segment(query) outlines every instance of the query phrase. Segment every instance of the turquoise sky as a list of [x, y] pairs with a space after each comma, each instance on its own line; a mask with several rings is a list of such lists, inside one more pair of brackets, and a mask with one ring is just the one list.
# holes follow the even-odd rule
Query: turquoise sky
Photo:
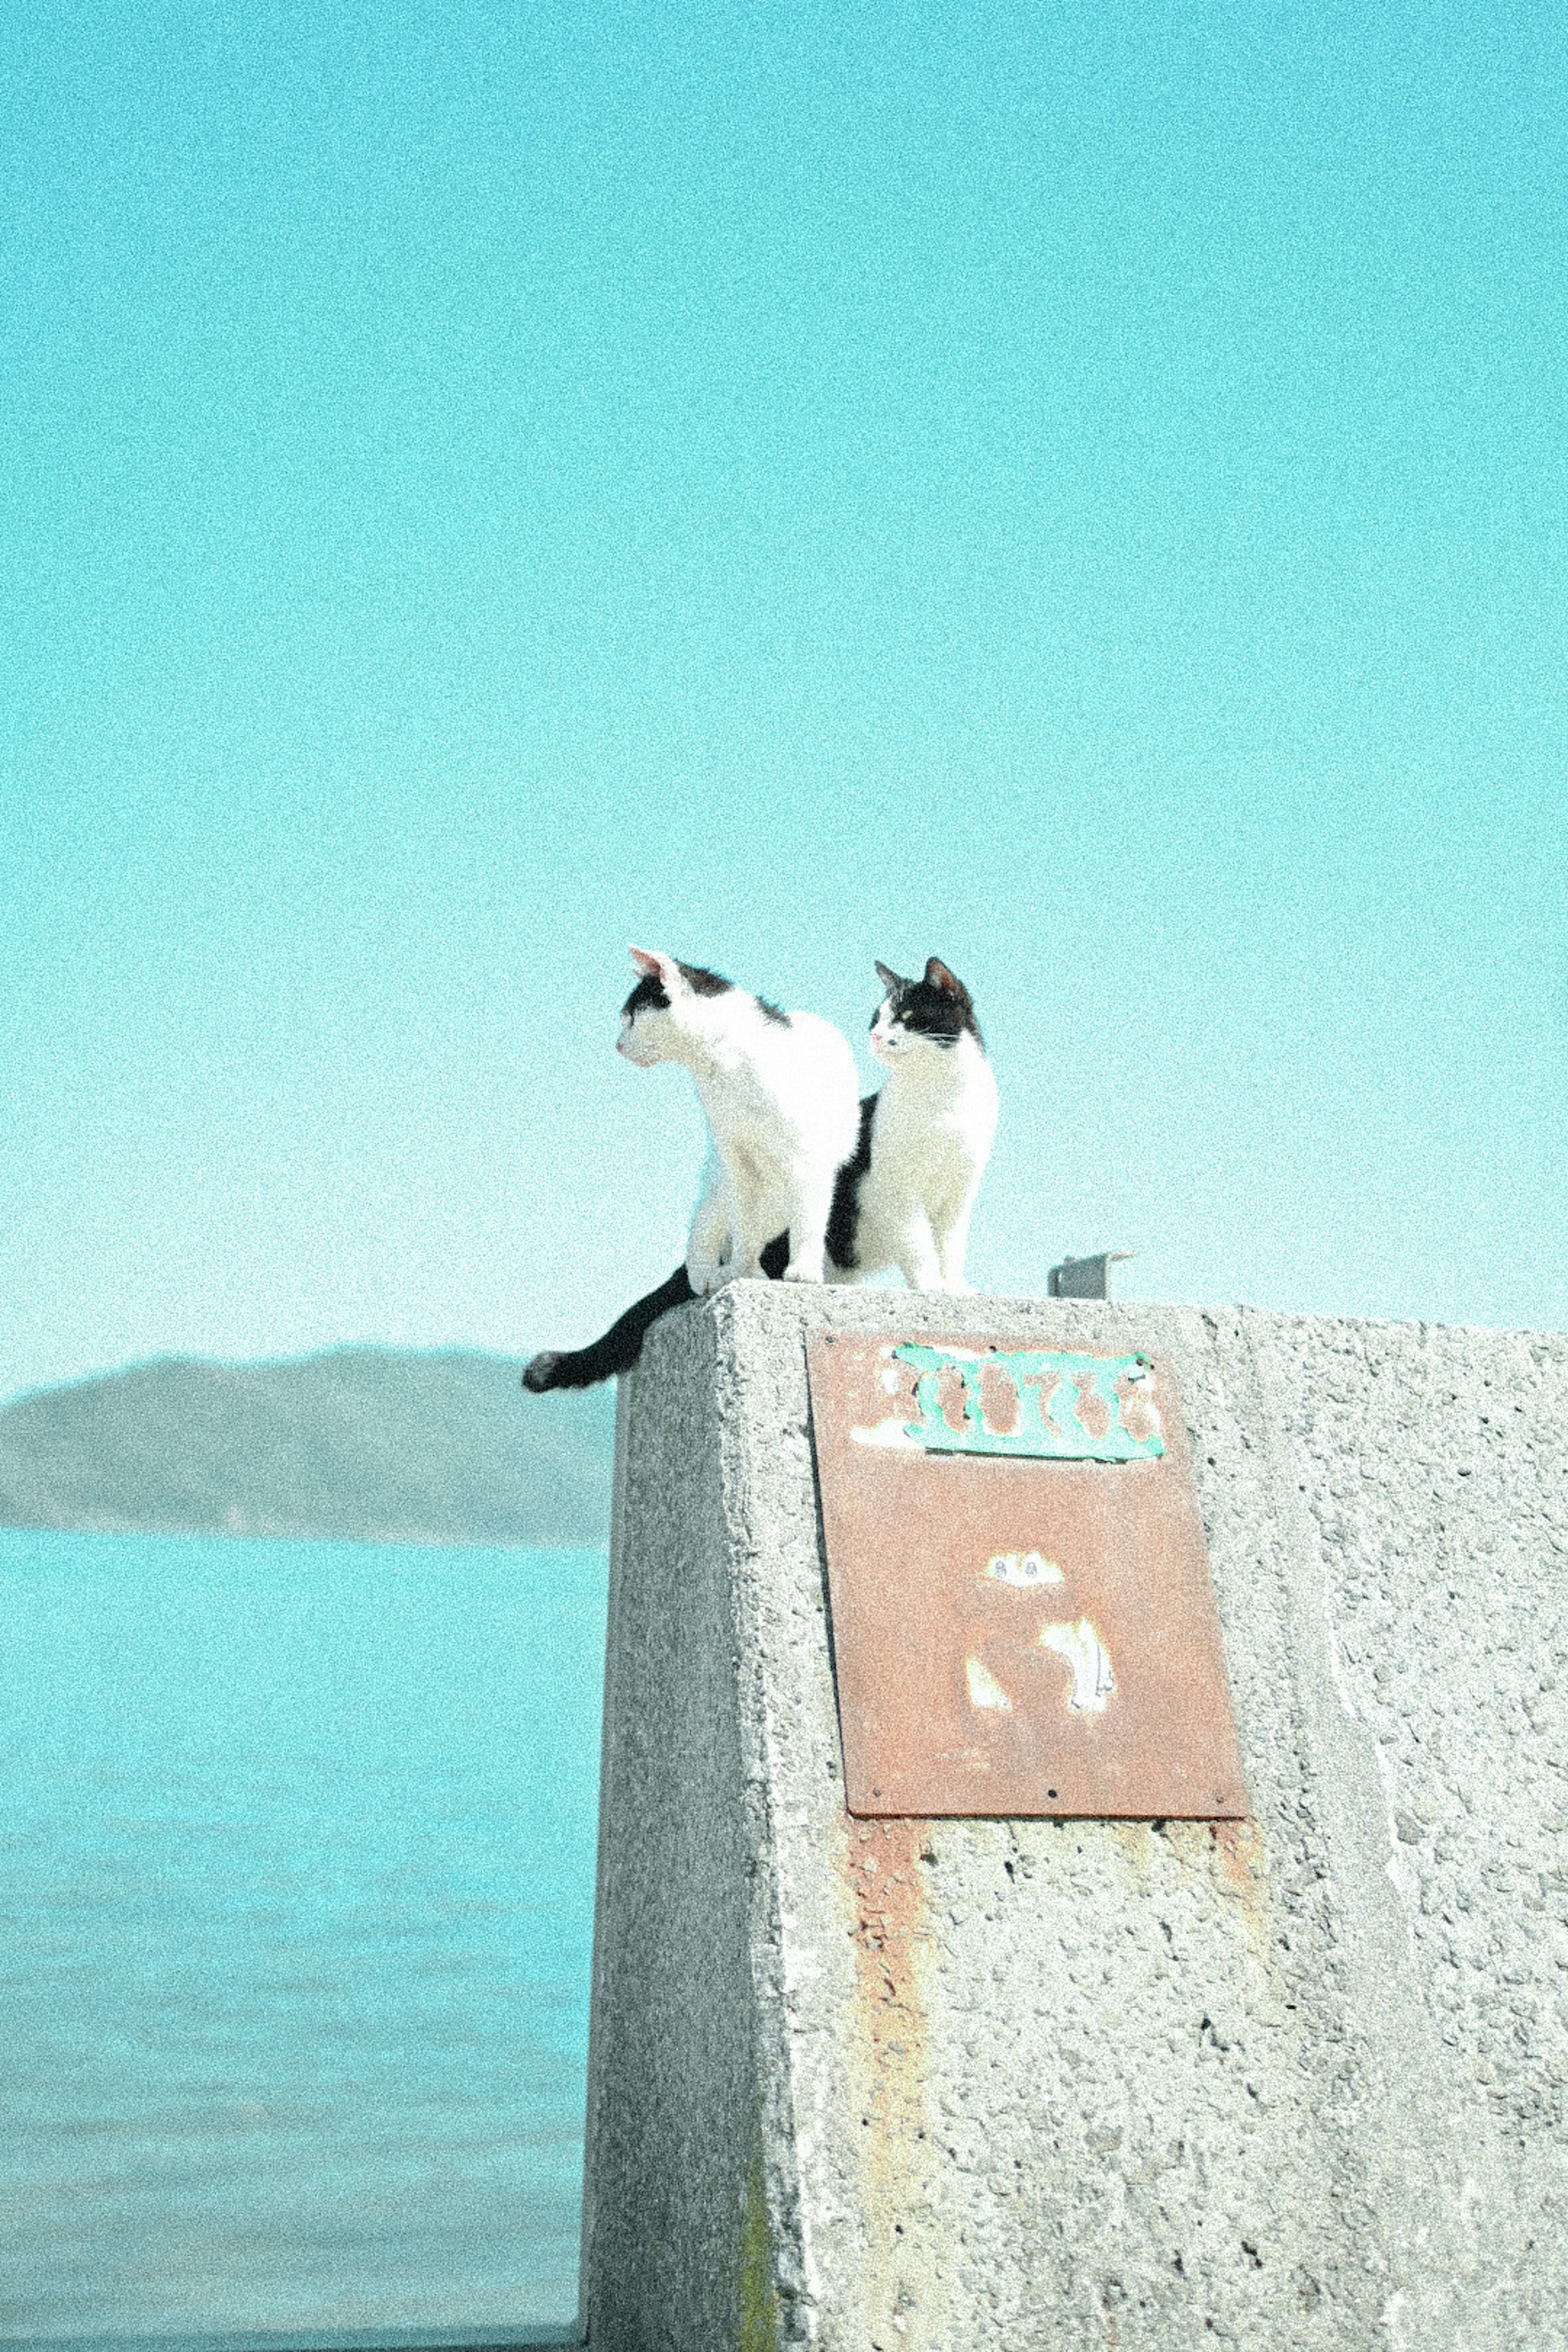
[[973, 985], [998, 1068], [1004, 1118], [971, 1254], [980, 1284], [1030, 1292], [1064, 1251], [1131, 1246], [1127, 1296], [1512, 1323], [1568, 1324], [1563, 1083], [1568, 1056], [1567, 18], [1543, 6], [918, 6], [140, 5], [5, 7], [0, 277], [0, 1393], [174, 1349], [237, 1356], [357, 1340], [519, 1347], [579, 1339], [678, 1259], [701, 1147], [689, 1082], [612, 1055], [628, 938], [668, 948], [865, 1032], [877, 956], [909, 970], [937, 950]]

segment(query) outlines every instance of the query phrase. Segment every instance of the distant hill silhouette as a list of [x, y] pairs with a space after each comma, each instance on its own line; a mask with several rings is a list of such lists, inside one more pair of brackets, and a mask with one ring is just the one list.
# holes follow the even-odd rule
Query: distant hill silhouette
[[0, 1410], [0, 1525], [118, 1532], [237, 1534], [405, 1542], [587, 1547], [607, 1538], [614, 1419], [613, 1388], [531, 1397], [518, 1387], [523, 1360], [465, 1351], [430, 1353], [358, 1347], [303, 1359], [232, 1366], [176, 1357], [25, 1397]]

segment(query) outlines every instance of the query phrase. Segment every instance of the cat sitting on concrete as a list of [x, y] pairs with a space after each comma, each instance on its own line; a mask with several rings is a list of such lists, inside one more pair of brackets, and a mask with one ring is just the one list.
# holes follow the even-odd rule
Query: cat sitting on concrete
[[[996, 1088], [968, 992], [946, 965], [931, 957], [921, 980], [907, 980], [878, 962], [886, 992], [872, 1021], [871, 1049], [889, 1067], [887, 1083], [859, 1104], [859, 1135], [837, 1169], [826, 1232], [827, 1280], [850, 1282], [895, 1265], [912, 1287], [961, 1292], [970, 1214], [992, 1143], [997, 1114]], [[628, 1310], [592, 1346], [574, 1352], [543, 1351], [522, 1373], [523, 1385], [537, 1393], [559, 1387], [585, 1387], [625, 1371], [637, 1360], [646, 1331], [658, 1318], [699, 1295], [698, 1276], [706, 1275], [719, 1222], [710, 1189], [694, 1219], [688, 1263]], [[773, 1278], [795, 1273], [791, 1234], [781, 1230], [760, 1250], [754, 1268]], [[623, 1024], [651, 977], [648, 973], [628, 1001]], [[729, 985], [704, 972], [700, 984], [720, 992]], [[754, 999], [763, 1021], [783, 1018]]]
[[838, 1173], [827, 1234], [832, 1280], [854, 1280], [896, 1266], [912, 1289], [952, 1293], [965, 1291], [964, 1265], [972, 1210], [994, 1136], [998, 1109], [996, 1087], [968, 991], [945, 964], [932, 957], [920, 980], [904, 979], [879, 961], [875, 967], [886, 992], [871, 1024], [870, 1050], [888, 1066], [889, 1078], [879, 1092], [862, 1100], [858, 1150]]
[[687, 1244], [687, 1276], [696, 1297], [762, 1269], [762, 1254], [772, 1234], [788, 1234], [784, 1282], [821, 1282], [835, 1176], [856, 1137], [856, 1058], [832, 1024], [813, 1013], [788, 1013], [697, 965], [632, 947], [632, 962], [642, 975], [623, 1006], [617, 1051], [645, 1071], [658, 1061], [683, 1061], [707, 1115], [712, 1153]]
[[640, 1067], [675, 1059], [689, 1068], [710, 1126], [712, 1148], [708, 1177], [689, 1234], [685, 1267], [694, 1294], [703, 1295], [728, 1280], [755, 1276], [770, 1236], [787, 1232], [789, 1255], [784, 1279], [820, 1282], [837, 1170], [854, 1145], [858, 1085], [852, 1053], [837, 1029], [809, 1013], [786, 1013], [710, 971], [633, 947], [630, 957], [642, 977], [623, 1009], [618, 1051]]
[[531, 1391], [591, 1385], [634, 1362], [647, 1325], [668, 1307], [762, 1270], [795, 1280], [822, 1280], [836, 1171], [853, 1149], [858, 1118], [858, 1082], [852, 1052], [837, 1029], [807, 1013], [786, 1013], [710, 971], [634, 947], [630, 957], [640, 977], [623, 1007], [617, 1051], [640, 1067], [672, 1059], [689, 1068], [710, 1125], [711, 1150], [704, 1188], [691, 1223], [685, 1264], [664, 1286], [637, 1305], [595, 1347], [569, 1356], [549, 1350], [532, 1359], [522, 1378]]

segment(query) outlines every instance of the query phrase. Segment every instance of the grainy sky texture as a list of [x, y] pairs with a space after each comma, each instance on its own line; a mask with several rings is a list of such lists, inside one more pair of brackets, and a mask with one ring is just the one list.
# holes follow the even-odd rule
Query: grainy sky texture
[[668, 948], [865, 1032], [877, 956], [909, 970], [937, 950], [972, 983], [999, 1070], [1004, 1121], [971, 1252], [978, 1283], [1029, 1292], [1065, 1250], [1131, 1246], [1128, 1296], [1495, 1322], [1567, 1323], [1568, 793], [1568, 16], [1550, 7], [1334, 5], [6, 5], [0, 128], [0, 1393], [174, 1349], [239, 1357], [358, 1340], [514, 1347], [577, 1340], [678, 1259], [701, 1150], [689, 1082], [612, 1055], [629, 938]]

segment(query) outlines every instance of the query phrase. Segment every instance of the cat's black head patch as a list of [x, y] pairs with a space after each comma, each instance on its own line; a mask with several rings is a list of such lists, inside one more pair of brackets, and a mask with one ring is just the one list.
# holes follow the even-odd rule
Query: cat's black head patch
[[659, 979], [656, 975], [648, 974], [641, 978], [628, 996], [623, 1007], [623, 1016], [633, 1019], [642, 1011], [668, 1008], [670, 1000]]
[[919, 980], [905, 979], [879, 961], [875, 967], [886, 988], [893, 1018], [906, 1030], [941, 1047], [952, 1047], [966, 1033], [984, 1047], [970, 993], [948, 967], [933, 957], [929, 960], [924, 975]]
[[679, 963], [679, 968], [694, 993], [702, 996], [715, 996], [730, 991], [735, 985], [729, 979], [704, 968]]
[[[629, 995], [623, 1008], [624, 1015], [634, 1018], [641, 1011], [668, 1009], [670, 999], [661, 981], [656, 974], [648, 973], [640, 980]], [[716, 996], [731, 990], [734, 984], [726, 978], [705, 968], [682, 963], [678, 961], [678, 967], [692, 992], [699, 996]]]

